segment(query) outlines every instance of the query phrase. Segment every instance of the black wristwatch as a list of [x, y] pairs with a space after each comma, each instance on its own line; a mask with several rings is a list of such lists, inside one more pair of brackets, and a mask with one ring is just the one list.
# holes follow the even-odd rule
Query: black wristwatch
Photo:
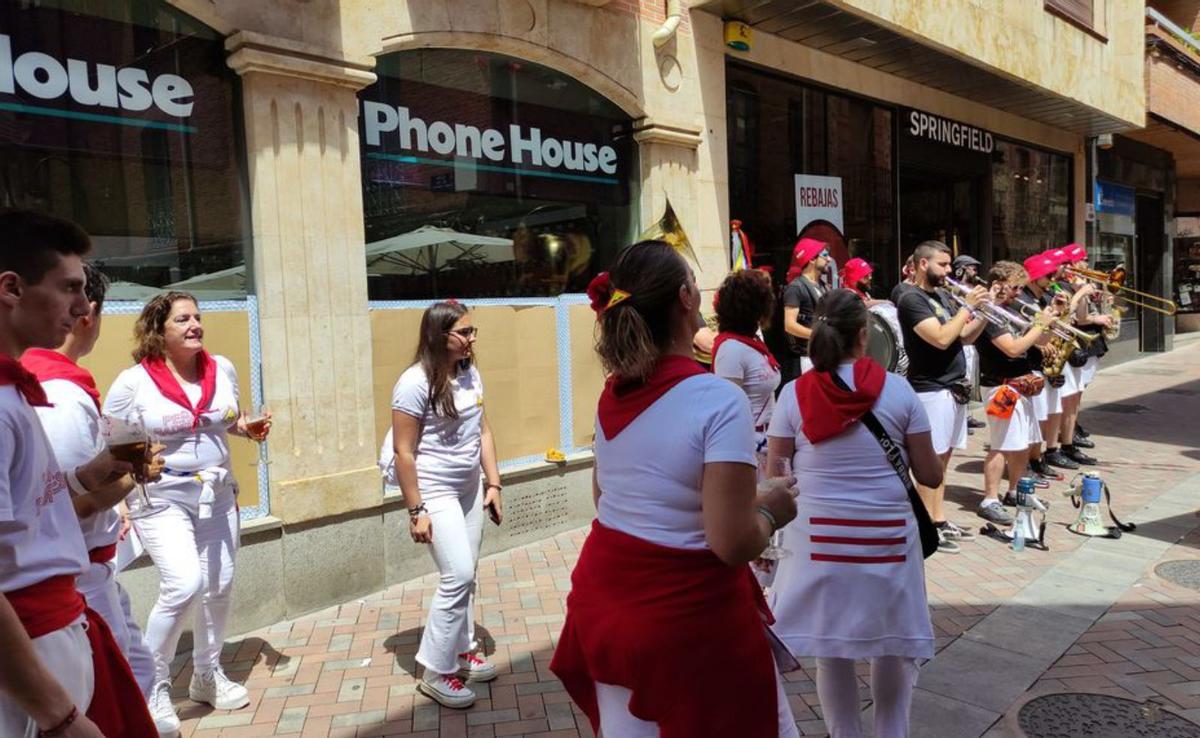
[[414, 520], [421, 515], [427, 515], [428, 513], [426, 505], [422, 503], [415, 506], [408, 508], [410, 518]]

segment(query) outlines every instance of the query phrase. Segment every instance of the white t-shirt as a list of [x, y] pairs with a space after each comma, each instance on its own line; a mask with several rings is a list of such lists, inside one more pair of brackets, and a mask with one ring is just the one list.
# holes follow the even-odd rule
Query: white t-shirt
[[[53, 407], [35, 408], [60, 468], [64, 470], [74, 469], [92, 460], [104, 449], [105, 445], [101, 436], [100, 413], [90, 395], [74, 383], [64, 379], [53, 379], [41, 383]], [[109, 545], [117, 541], [120, 527], [120, 514], [114, 507], [79, 520], [86, 546], [89, 550]]]
[[780, 371], [771, 367], [768, 358], [754, 349], [735, 340], [727, 340], [722, 343], [713, 366], [713, 371], [717, 376], [728, 379], [737, 380], [748, 397], [754, 426], [764, 428], [769, 425], [775, 404], [775, 392], [780, 380]]
[[648, 541], [673, 548], [707, 549], [701, 510], [701, 483], [705, 463], [733, 462], [756, 466], [755, 443], [750, 406], [746, 394], [729, 382], [710, 374], [688, 377], [664, 394], [611, 440], [605, 437], [597, 419], [594, 450], [597, 478], [601, 493], [597, 514], [601, 524]]
[[393, 390], [392, 408], [418, 419], [421, 425], [416, 454], [416, 466], [419, 489], [423, 499], [447, 495], [464, 495], [478, 488], [481, 468], [481, 439], [483, 408], [483, 386], [479, 372], [473, 364], [464, 370], [460, 369], [449, 382], [458, 418], [448, 418], [440, 415], [430, 401], [429, 383], [421, 364], [415, 364], [402, 373]]
[[59, 575], [79, 576], [89, 565], [87, 553], [65, 478], [56, 461], [37, 415], [13, 386], [1, 386], [0, 391], [0, 592], [11, 592]]
[[[117, 377], [105, 398], [102, 412], [113, 417], [135, 419], [140, 416], [154, 439], [166, 447], [162, 454], [166, 468], [161, 480], [146, 487], [151, 496], [190, 505], [195, 503], [199, 495], [206, 494], [205, 482], [215, 475], [215, 487], [234, 492], [227, 431], [239, 416], [239, 396], [236, 370], [229, 360], [221, 356], [213, 356], [217, 365], [215, 393], [208, 411], [202, 414], [199, 426], [193, 430], [191, 412], [164, 397], [140, 363], [124, 371]], [[184, 392], [193, 405], [199, 400], [202, 390], [199, 383], [183, 384]], [[198, 472], [206, 472], [203, 480], [197, 477]]]
[[[878, 495], [889, 501], [906, 502], [906, 491], [875, 437], [861, 422], [848, 431], [820, 443], [820, 455], [802, 432], [803, 420], [799, 409], [794, 381], [787, 384], [781, 392], [767, 436], [791, 438], [796, 442], [792, 466], [796, 476], [801, 505], [807, 499], [825, 502], [854, 504], [869, 496]], [[910, 384], [902, 377], [889, 373], [886, 377], [884, 387], [872, 410], [886, 431], [900, 445], [907, 463], [904, 439], [907, 435], [930, 431], [930, 424], [923, 406]], [[853, 363], [843, 363], [837, 372], [850, 388], [854, 388]]]

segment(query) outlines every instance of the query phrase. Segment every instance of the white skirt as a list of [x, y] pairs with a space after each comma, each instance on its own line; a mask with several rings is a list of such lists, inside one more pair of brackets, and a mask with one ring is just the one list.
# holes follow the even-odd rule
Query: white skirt
[[[989, 446], [994, 451], [1020, 451], [1028, 449], [1032, 445], [1043, 441], [1032, 398], [1021, 395], [1011, 415], [1008, 419], [1002, 419], [987, 413], [987, 421], [989, 429]], [[990, 404], [993, 396], [1000, 388], [996, 387], [982, 389], [985, 405]]]
[[930, 423], [934, 450], [939, 456], [953, 449], [966, 449], [968, 434], [967, 421], [967, 406], [957, 403], [949, 389], [917, 393], [925, 409]]
[[782, 545], [792, 553], [780, 561], [770, 602], [776, 618], [775, 632], [795, 654], [803, 656], [858, 659], [887, 655], [926, 659], [933, 656], [934, 641], [926, 594], [923, 560], [915, 520], [908, 502], [854, 506], [812, 502], [801, 497], [799, 516], [784, 529]]
[[1084, 389], [1093, 382], [1098, 369], [1099, 357], [1091, 356], [1081, 369], [1081, 385]]
[[[1050, 382], [1047, 380], [1042, 391], [1032, 398], [1035, 416], [1039, 423], [1046, 421], [1050, 415], [1062, 413], [1060, 390], [1051, 386]], [[1045, 376], [1040, 371], [1036, 373], [1040, 376]]]

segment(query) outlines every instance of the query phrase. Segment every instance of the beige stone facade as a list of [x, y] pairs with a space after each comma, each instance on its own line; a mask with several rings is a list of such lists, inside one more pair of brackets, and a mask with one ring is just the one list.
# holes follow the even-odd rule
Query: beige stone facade
[[[271, 444], [269, 517], [248, 524], [239, 594], [240, 629], [334, 602], [431, 568], [426, 554], [402, 540], [397, 501], [382, 496], [375, 461], [389, 383], [377, 370], [416, 342], [414, 320], [373, 320], [367, 303], [357, 92], [374, 81], [374, 57], [396, 51], [444, 47], [496, 52], [548, 66], [594, 89], [636, 120], [641, 223], [653, 221], [669, 196], [699, 255], [702, 287], [714, 289], [728, 269], [729, 178], [725, 70], [729, 58], [883, 103], [917, 108], [1073, 157], [1074, 235], [1084, 237], [1085, 129], [1068, 130], [869, 67], [766, 32], [757, 32], [749, 53], [726, 48], [719, 8], [686, 11], [678, 32], [659, 48], [650, 39], [666, 18], [660, 0], [389, 0], [312, 0], [308, 1], [170, 0], [171, 4], [226, 35], [229, 66], [241, 76], [253, 246], [253, 290], [259, 301], [262, 391], [276, 418]], [[838, 0], [831, 5], [1052, 98], [1134, 127], [1145, 121], [1140, 2], [1101, 0], [1096, 33], [1089, 34], [1045, 12], [1041, 0], [995, 3], [970, 0]], [[487, 531], [489, 551], [587, 521], [591, 501], [587, 454], [562, 467], [537, 463], [505, 473], [511, 520], [504, 531]], [[581, 448], [590, 444], [590, 417], [601, 376], [589, 349], [591, 323], [585, 307], [572, 307], [568, 323], [573, 394], [566, 402], [574, 416], [573, 442]], [[143, 567], [126, 576], [148, 606], [154, 570]], [[523, 422], [517, 408], [490, 418], [499, 435]], [[549, 312], [527, 320], [553, 327]], [[555, 340], [547, 334], [542, 350], [553, 353]]]

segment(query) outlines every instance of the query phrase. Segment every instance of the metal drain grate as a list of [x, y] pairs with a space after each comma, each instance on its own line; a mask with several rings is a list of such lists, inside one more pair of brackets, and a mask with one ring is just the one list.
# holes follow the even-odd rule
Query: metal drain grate
[[1049, 694], [1033, 699], [1022, 707], [1018, 714], [1018, 723], [1026, 738], [1186, 738], [1200, 738], [1200, 726], [1162, 708], [1156, 703], [1143, 703], [1113, 696], [1084, 693]]
[[1200, 560], [1175, 560], [1162, 563], [1155, 567], [1155, 573], [1160, 577], [1170, 582], [1183, 587], [1200, 590]]
[[1090, 409], [1100, 412], [1127, 414], [1138, 414], [1150, 412], [1150, 408], [1144, 405], [1138, 404], [1106, 403]]

